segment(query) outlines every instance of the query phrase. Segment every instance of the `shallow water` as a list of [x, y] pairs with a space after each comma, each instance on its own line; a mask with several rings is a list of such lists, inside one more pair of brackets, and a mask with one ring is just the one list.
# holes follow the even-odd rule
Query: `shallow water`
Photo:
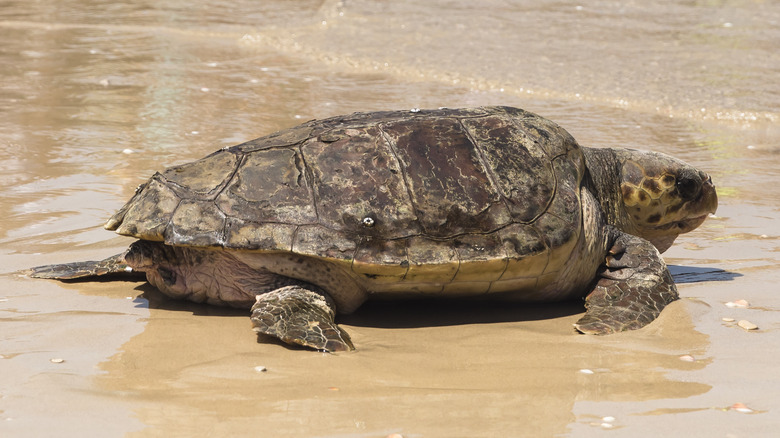
[[[780, 425], [778, 361], [780, 299], [778, 295], [780, 123], [780, 5], [765, 1], [594, 2], [464, 1], [409, 2], [329, 1], [199, 2], [6, 1], [0, 5], [0, 314], [3, 323], [0, 345], [0, 436], [86, 435], [115, 436], [263, 436], [380, 437], [397, 431], [405, 436], [591, 436], [606, 428], [618, 436], [765, 436]], [[61, 283], [27, 279], [16, 272], [32, 265], [106, 257], [122, 250], [129, 241], [101, 229], [102, 224], [153, 171], [310, 119], [357, 111], [490, 104], [517, 105], [559, 122], [584, 145], [637, 147], [671, 153], [709, 172], [718, 186], [719, 212], [665, 254], [684, 298], [670, 306], [656, 323], [640, 331], [601, 338], [576, 336], [570, 327], [582, 311], [578, 306], [476, 307], [434, 303], [372, 304], [342, 321], [360, 350], [352, 354], [328, 355], [256, 342], [245, 313], [166, 300], [142, 282]], [[760, 330], [748, 333], [722, 317], [751, 320]], [[748, 309], [725, 307], [726, 301], [749, 300]], [[727, 409], [743, 402], [753, 414]]]

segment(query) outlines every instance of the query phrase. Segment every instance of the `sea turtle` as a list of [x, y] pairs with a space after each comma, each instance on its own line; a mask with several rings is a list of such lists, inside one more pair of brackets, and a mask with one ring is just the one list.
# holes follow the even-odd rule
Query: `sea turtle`
[[367, 298], [405, 296], [490, 298], [525, 301], [557, 301], [584, 297], [587, 313], [574, 325], [580, 333], [604, 334], [639, 328], [651, 322], [679, 294], [659, 253], [668, 249], [678, 235], [697, 228], [718, 205], [711, 177], [681, 161], [659, 153], [622, 149], [581, 148], [570, 134], [555, 123], [527, 111], [509, 107], [482, 108], [368, 112], [313, 121], [213, 153], [207, 157], [154, 174], [106, 224], [104, 228], [138, 239], [122, 254], [100, 261], [33, 267], [33, 277], [72, 279], [130, 270], [144, 272], [148, 281], [170, 297], [250, 309], [254, 330], [291, 343], [328, 351], [353, 350], [349, 335], [333, 322], [336, 314], [353, 313]]

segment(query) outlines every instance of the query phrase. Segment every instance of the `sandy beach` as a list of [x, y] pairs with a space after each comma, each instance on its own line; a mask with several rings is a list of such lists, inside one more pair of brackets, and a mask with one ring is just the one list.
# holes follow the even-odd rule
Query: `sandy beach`
[[[94, 2], [6, 2], [0, 5], [0, 275], [0, 436], [204, 437], [209, 436], [309, 437], [599, 437], [771, 437], [780, 427], [780, 267], [780, 80], [780, 4], [760, 1], [684, 2], [560, 2], [500, 1], [374, 2], [370, 1]], [[370, 303], [340, 321], [358, 347], [354, 353], [328, 354], [256, 340], [246, 311], [169, 300], [143, 281], [60, 282], [30, 279], [20, 272], [34, 265], [105, 258], [122, 251], [132, 240], [102, 229], [103, 224], [153, 172], [197, 159], [217, 150], [313, 119], [358, 111], [473, 106], [515, 105], [556, 121], [584, 146], [637, 148], [668, 153], [709, 172], [717, 187], [720, 208], [699, 229], [680, 237], [664, 255], [682, 296], [655, 321], [641, 330], [602, 337], [578, 335], [571, 326], [585, 311], [579, 303], [520, 305], [419, 301]], [[746, 330], [739, 321], [754, 323], [758, 329]]]

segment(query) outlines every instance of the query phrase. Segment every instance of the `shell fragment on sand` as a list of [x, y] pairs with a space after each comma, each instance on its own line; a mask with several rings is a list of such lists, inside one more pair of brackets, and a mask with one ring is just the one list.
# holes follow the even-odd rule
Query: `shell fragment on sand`
[[751, 413], [755, 411], [744, 404], [742, 403], [735, 403], [729, 408], [732, 410], [742, 413]]
[[740, 300], [736, 300], [732, 302], [732, 301], [725, 303], [726, 306], [732, 308], [745, 308], [749, 307], [749, 303], [745, 300], [741, 299]]
[[749, 321], [745, 320], [741, 320], [739, 321], [738, 321], [737, 325], [745, 330], [752, 331], [750, 330], [755, 330], [759, 329], [757, 325]]

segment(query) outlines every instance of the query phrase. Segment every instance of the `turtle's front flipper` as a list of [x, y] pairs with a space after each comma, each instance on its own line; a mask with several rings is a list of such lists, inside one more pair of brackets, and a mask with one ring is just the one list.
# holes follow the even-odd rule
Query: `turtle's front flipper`
[[27, 272], [30, 277], [63, 280], [67, 280], [100, 276], [108, 274], [123, 273], [131, 272], [131, 270], [125, 261], [125, 252], [105, 259], [100, 261], [90, 261], [40, 266], [32, 268]]
[[586, 334], [607, 334], [641, 328], [656, 319], [665, 306], [679, 298], [673, 279], [659, 253], [651, 243], [639, 237], [614, 231], [617, 235], [607, 257], [606, 266], [601, 274], [594, 289], [586, 298], [586, 314], [574, 324], [577, 330]]
[[286, 286], [256, 296], [257, 300], [252, 309], [251, 319], [256, 332], [274, 336], [287, 343], [300, 345], [330, 352], [355, 350], [348, 334], [337, 326], [334, 321], [335, 315], [335, 306], [330, 298], [323, 294], [300, 286]]

